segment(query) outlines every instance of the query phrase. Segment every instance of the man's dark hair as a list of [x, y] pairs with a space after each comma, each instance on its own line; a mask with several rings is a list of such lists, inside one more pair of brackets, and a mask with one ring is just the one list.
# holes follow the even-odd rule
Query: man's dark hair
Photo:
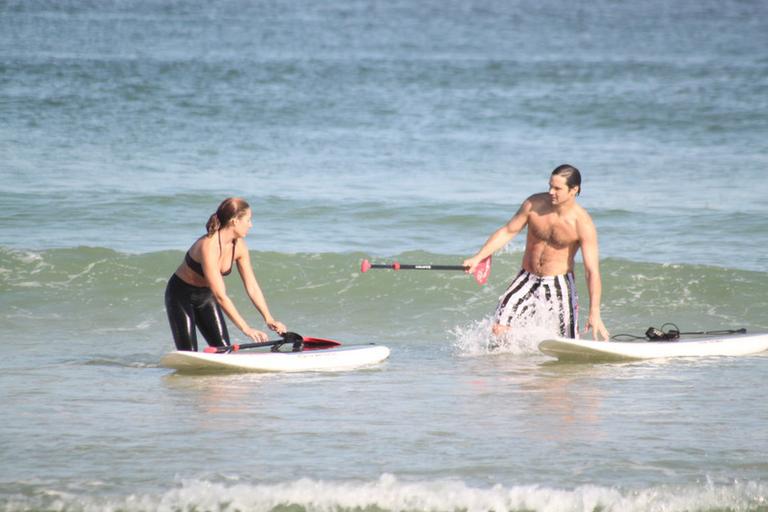
[[554, 169], [551, 176], [557, 175], [566, 178], [566, 183], [569, 189], [573, 189], [574, 187], [578, 187], [577, 195], [579, 195], [581, 191], [581, 176], [579, 170], [573, 166], [568, 164], [563, 164]]

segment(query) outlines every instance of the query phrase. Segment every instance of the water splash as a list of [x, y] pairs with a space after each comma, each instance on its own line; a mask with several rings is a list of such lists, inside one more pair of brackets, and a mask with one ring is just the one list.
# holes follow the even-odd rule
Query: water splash
[[458, 355], [467, 356], [474, 356], [503, 353], [525, 356], [532, 355], [541, 355], [538, 349], [538, 343], [542, 340], [552, 337], [552, 330], [543, 325], [546, 321], [533, 319], [519, 322], [515, 328], [500, 336], [493, 335], [492, 330], [495, 321], [491, 316], [468, 324], [455, 326], [450, 332], [454, 338], [453, 347]]

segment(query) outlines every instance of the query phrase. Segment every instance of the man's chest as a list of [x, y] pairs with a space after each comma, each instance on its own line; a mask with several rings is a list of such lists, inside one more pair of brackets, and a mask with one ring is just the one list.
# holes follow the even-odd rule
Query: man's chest
[[546, 243], [557, 248], [564, 248], [578, 242], [578, 234], [576, 229], [575, 220], [564, 218], [556, 214], [544, 214], [546, 215], [533, 214], [529, 219], [528, 225], [529, 235], [538, 240]]

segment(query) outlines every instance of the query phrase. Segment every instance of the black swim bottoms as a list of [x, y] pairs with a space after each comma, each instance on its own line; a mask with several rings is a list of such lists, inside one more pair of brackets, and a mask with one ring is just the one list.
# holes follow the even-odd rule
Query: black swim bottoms
[[169, 322], [177, 350], [198, 351], [196, 332], [197, 327], [209, 345], [218, 347], [230, 345], [230, 340], [223, 312], [216, 301], [210, 288], [190, 285], [174, 274], [168, 282], [165, 293], [165, 304]]

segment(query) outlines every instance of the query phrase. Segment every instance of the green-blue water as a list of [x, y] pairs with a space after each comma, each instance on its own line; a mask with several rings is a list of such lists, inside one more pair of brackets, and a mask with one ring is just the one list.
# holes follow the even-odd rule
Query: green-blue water
[[[497, 299], [520, 265], [523, 236], [494, 258], [490, 282], [482, 288], [460, 272], [359, 271], [361, 260], [456, 264], [473, 253], [528, 195], [545, 189], [550, 170], [564, 161], [579, 166], [585, 178], [580, 201], [593, 215], [600, 237], [604, 321], [615, 335], [673, 322], [684, 330], [736, 328], [768, 332], [768, 191], [764, 170], [768, 165], [768, 4], [759, 1], [597, 2], [576, 5], [559, 0], [496, 2], [242, 2], [158, 1], [0, 1], [0, 500], [0, 510], [175, 510], [610, 511], [768, 510], [768, 470], [764, 379], [767, 356], [592, 365], [559, 364], [536, 352], [536, 339], [520, 339], [500, 353], [488, 354], [484, 334]], [[179, 376], [157, 365], [172, 345], [162, 303], [164, 284], [223, 197], [244, 196], [254, 208], [254, 227], [248, 239], [255, 271], [276, 317], [304, 335], [386, 344], [393, 352], [388, 362], [369, 370], [333, 374]], [[260, 325], [235, 274], [227, 279], [228, 290], [253, 325]], [[588, 302], [580, 263], [576, 273], [584, 313]]]

